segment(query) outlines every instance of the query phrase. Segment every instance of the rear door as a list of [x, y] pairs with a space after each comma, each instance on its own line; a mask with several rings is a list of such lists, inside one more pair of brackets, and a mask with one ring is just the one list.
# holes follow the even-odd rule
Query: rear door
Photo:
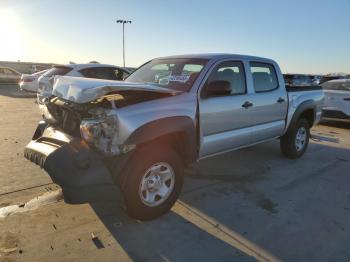
[[[217, 64], [209, 74], [204, 86], [201, 90], [199, 102], [200, 122], [200, 129], [202, 138], [200, 152], [200, 157], [204, 157], [210, 155], [233, 149], [250, 143], [250, 128], [254, 122], [253, 117], [252, 108], [249, 106], [243, 107], [249, 100], [250, 95], [248, 92], [245, 74], [244, 64], [240, 61], [225, 61]], [[230, 94], [222, 95], [206, 95], [206, 87], [210, 84], [218, 81], [227, 81], [230, 85]]]
[[250, 77], [254, 89], [254, 93], [251, 100], [253, 104], [252, 113], [254, 121], [254, 125], [252, 129], [252, 143], [255, 143], [282, 135], [285, 127], [285, 119], [287, 115], [288, 104], [287, 101], [287, 94], [284, 84], [283, 87], [280, 83], [284, 83], [278, 77], [277, 71], [274, 65], [269, 63], [257, 62], [252, 61], [249, 63], [250, 69], [250, 73], [248, 77]]

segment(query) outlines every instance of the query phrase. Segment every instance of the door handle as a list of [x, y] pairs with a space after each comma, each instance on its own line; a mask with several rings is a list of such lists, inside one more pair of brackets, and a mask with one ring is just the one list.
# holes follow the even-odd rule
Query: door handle
[[253, 103], [252, 103], [248, 101], [245, 101], [247, 102], [243, 102], [245, 103], [241, 106], [247, 109], [248, 108], [253, 106]]
[[281, 97], [279, 97], [277, 101], [279, 103], [281, 103], [286, 102], [284, 101], [286, 100]]

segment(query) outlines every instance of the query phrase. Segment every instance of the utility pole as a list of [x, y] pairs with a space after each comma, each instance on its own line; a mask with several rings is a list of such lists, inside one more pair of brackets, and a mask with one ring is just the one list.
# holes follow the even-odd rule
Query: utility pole
[[125, 67], [125, 28], [124, 28], [126, 23], [130, 23], [131, 25], [132, 21], [130, 20], [116, 20], [116, 23], [121, 23], [123, 28], [123, 67]]

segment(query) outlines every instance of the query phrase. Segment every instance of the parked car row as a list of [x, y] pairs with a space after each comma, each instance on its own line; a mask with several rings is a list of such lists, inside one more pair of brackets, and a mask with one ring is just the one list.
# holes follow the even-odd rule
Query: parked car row
[[123, 68], [112, 65], [95, 63], [89, 63], [85, 64], [77, 64], [57, 65], [47, 71], [39, 78], [37, 91], [38, 95], [38, 102], [41, 103], [44, 98], [50, 96], [52, 92], [54, 77], [57, 76], [66, 76], [79, 77], [100, 79], [111, 80], [116, 80], [120, 81], [125, 79], [130, 73], [128, 70]]
[[56, 65], [49, 69], [44, 70], [30, 74], [22, 74], [15, 70], [11, 68], [5, 67], [0, 67], [0, 83], [19, 83], [20, 90], [28, 92], [34, 92], [45, 93], [49, 92], [50, 88], [50, 80], [53, 81], [53, 77], [57, 75], [66, 75], [70, 76], [91, 78], [111, 80], [122, 80], [126, 78], [136, 68], [123, 68], [112, 65], [95, 63], [79, 64]]
[[[51, 95], [54, 76], [68, 76], [112, 80], [124, 80], [136, 68], [123, 68], [106, 64], [93, 63], [91, 62], [86, 64], [76, 64], [56, 65], [49, 69], [30, 74], [22, 74], [12, 68], [6, 67], [0, 67], [0, 83], [19, 83], [20, 90], [28, 92], [37, 93], [39, 105], [44, 98]], [[325, 96], [325, 100], [322, 119], [327, 120], [349, 121], [350, 117], [350, 80], [346, 76], [338, 75], [321, 75], [299, 74], [284, 74], [285, 85], [291, 88], [296, 87], [303, 87], [307, 88], [316, 85], [321, 85], [324, 90]]]
[[325, 75], [324, 76], [320, 75], [299, 74], [283, 74], [284, 77], [286, 85], [291, 86], [306, 86], [319, 85], [328, 81], [339, 79], [346, 79], [346, 76], [338, 75], [331, 76]]

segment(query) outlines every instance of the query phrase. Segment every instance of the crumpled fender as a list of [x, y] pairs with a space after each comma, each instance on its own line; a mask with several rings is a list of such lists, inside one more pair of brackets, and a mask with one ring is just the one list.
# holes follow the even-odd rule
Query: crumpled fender
[[189, 117], [185, 116], [173, 116], [159, 119], [148, 123], [140, 127], [132, 133], [125, 143], [126, 144], [136, 144], [136, 145], [153, 141], [154, 140], [163, 136], [178, 133], [182, 134], [180, 142], [181, 142], [183, 151], [182, 154], [187, 165], [188, 164], [193, 163], [197, 159], [196, 128], [193, 122]]

